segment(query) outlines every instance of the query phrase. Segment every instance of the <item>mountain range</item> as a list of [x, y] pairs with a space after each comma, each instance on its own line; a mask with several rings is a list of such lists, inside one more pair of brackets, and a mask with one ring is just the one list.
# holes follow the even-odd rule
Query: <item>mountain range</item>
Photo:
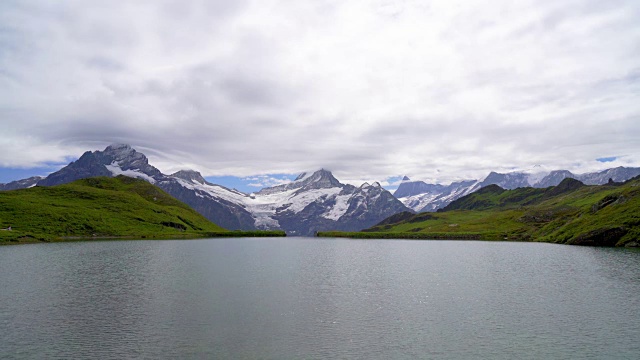
[[403, 204], [416, 212], [433, 212], [446, 207], [449, 203], [489, 185], [497, 185], [504, 189], [511, 190], [524, 187], [545, 188], [558, 185], [566, 178], [576, 179], [587, 185], [600, 185], [608, 183], [610, 179], [615, 182], [622, 182], [640, 175], [640, 168], [617, 167], [598, 172], [579, 174], [574, 174], [567, 170], [558, 170], [548, 171], [537, 165], [532, 170], [506, 173], [491, 172], [484, 180], [471, 180], [454, 182], [449, 185], [429, 184], [422, 181], [413, 181], [405, 176], [394, 194]]
[[87, 151], [77, 160], [44, 178], [37, 176], [0, 185], [0, 190], [9, 190], [39, 186], [49, 186], [69, 183], [76, 180], [100, 176], [114, 177], [120, 175], [143, 179], [159, 187], [177, 199], [185, 203], [214, 223], [231, 230], [284, 230], [290, 235], [310, 236], [319, 231], [333, 230], [340, 231], [357, 231], [374, 225], [392, 215], [402, 212], [434, 212], [445, 207], [452, 202], [489, 185], [497, 185], [504, 189], [515, 189], [524, 187], [545, 188], [558, 185], [565, 178], [577, 179], [588, 185], [606, 184], [610, 179], [616, 182], [622, 182], [640, 174], [640, 168], [619, 167], [597, 172], [577, 175], [565, 170], [548, 171], [538, 166], [530, 170], [505, 173], [492, 172], [482, 180], [466, 180], [444, 185], [413, 181], [405, 176], [395, 193], [391, 194], [377, 183], [356, 186], [341, 183], [327, 170], [323, 169], [309, 173], [303, 173], [290, 183], [266, 188], [254, 193], [249, 194], [208, 182], [199, 172], [192, 170], [183, 170], [168, 175], [151, 165], [144, 154], [125, 144], [113, 144], [101, 151]]
[[371, 226], [396, 213], [410, 210], [377, 182], [372, 184], [365, 183], [358, 187], [340, 183], [329, 171], [322, 169], [312, 173], [303, 173], [291, 183], [262, 189], [258, 193], [248, 194], [207, 182], [197, 171], [183, 170], [167, 176], [149, 163], [147, 157], [126, 144], [112, 144], [103, 151], [87, 151], [77, 160], [44, 178], [31, 178], [3, 185], [2, 189], [7, 190], [35, 186], [53, 186], [91, 177], [124, 175], [145, 180], [159, 187], [177, 199], [185, 203], [213, 222], [227, 229], [238, 230], [284, 230], [291, 235], [309, 236], [323, 230], [357, 231]]

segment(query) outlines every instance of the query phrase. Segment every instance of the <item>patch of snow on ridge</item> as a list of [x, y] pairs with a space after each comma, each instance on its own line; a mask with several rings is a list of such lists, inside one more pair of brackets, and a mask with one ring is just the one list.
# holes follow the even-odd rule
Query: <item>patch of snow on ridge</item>
[[335, 204], [332, 209], [322, 215], [324, 218], [336, 221], [345, 214], [348, 209], [348, 200], [352, 197], [351, 193], [346, 195], [337, 195], [335, 198]]
[[306, 191], [295, 195], [289, 198], [288, 202], [292, 204], [287, 208], [295, 213], [301, 212], [304, 208], [317, 199], [323, 196], [327, 197], [336, 195], [340, 193], [342, 189], [340, 188], [325, 188], [323, 189], [315, 189]]
[[122, 170], [115, 160], [111, 165], [104, 165], [113, 175], [113, 176], [122, 175], [135, 178], [140, 178], [145, 180], [152, 184], [156, 183], [155, 179], [143, 173], [132, 169], [126, 170]]
[[249, 199], [247, 195], [242, 193], [232, 191], [217, 185], [213, 185], [203, 184], [197, 182], [193, 182], [178, 178], [173, 177], [182, 187], [193, 190], [198, 190], [210, 195], [210, 196], [219, 198], [238, 204], [244, 204], [245, 199]]
[[440, 194], [424, 193], [422, 194], [414, 195], [406, 197], [398, 198], [404, 205], [410, 208], [415, 211], [419, 211], [438, 197]]

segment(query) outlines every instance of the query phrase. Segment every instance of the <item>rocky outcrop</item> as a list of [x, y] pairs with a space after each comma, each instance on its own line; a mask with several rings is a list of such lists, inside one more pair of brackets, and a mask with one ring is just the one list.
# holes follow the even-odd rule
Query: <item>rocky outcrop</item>
[[603, 228], [587, 232], [579, 235], [566, 244], [593, 246], [601, 246], [612, 247], [616, 245], [624, 235], [626, 235], [628, 231], [625, 227], [615, 227], [611, 228]]

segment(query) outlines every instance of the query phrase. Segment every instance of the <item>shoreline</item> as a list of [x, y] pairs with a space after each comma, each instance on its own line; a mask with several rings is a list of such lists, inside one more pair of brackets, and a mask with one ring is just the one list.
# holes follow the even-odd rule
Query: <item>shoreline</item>
[[317, 232], [316, 237], [329, 238], [327, 237], [358, 239], [382, 239], [389, 240], [393, 239], [404, 240], [456, 240], [479, 241], [512, 242], [546, 243], [551, 244], [583, 246], [629, 248], [640, 248], [640, 243], [636, 242], [629, 242], [621, 246], [609, 246], [596, 243], [568, 243], [545, 241], [541, 241], [530, 238], [517, 237], [505, 235], [486, 233], [421, 233], [399, 232], [392, 233], [390, 232], [352, 232], [326, 231], [326, 232]]
[[116, 240], [140, 240], [195, 239], [222, 238], [257, 237], [287, 237], [285, 231], [258, 231], [237, 231], [215, 232], [192, 233], [176, 234], [150, 234], [128, 235], [67, 235], [63, 236], [51, 235], [36, 235], [27, 233], [21, 234], [16, 234], [19, 236], [6, 240], [0, 238], [0, 246], [5, 245], [35, 244], [44, 243], [87, 241]]

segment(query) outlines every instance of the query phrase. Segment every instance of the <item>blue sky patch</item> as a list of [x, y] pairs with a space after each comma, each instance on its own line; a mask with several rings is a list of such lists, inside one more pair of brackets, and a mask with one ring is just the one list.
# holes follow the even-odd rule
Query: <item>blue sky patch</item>
[[43, 176], [45, 177], [49, 174], [58, 170], [67, 164], [52, 164], [41, 167], [29, 168], [14, 168], [0, 167], [0, 183], [6, 183], [27, 178], [34, 176]]
[[268, 174], [264, 175], [258, 175], [246, 177], [226, 176], [209, 176], [204, 178], [211, 183], [224, 186], [231, 189], [235, 189], [245, 193], [257, 192], [263, 188], [287, 183], [292, 181], [296, 178], [298, 174]]
[[616, 160], [618, 158], [614, 156], [615, 157], [607, 157], [597, 158], [596, 160], [603, 163], [610, 162], [612, 162]]

